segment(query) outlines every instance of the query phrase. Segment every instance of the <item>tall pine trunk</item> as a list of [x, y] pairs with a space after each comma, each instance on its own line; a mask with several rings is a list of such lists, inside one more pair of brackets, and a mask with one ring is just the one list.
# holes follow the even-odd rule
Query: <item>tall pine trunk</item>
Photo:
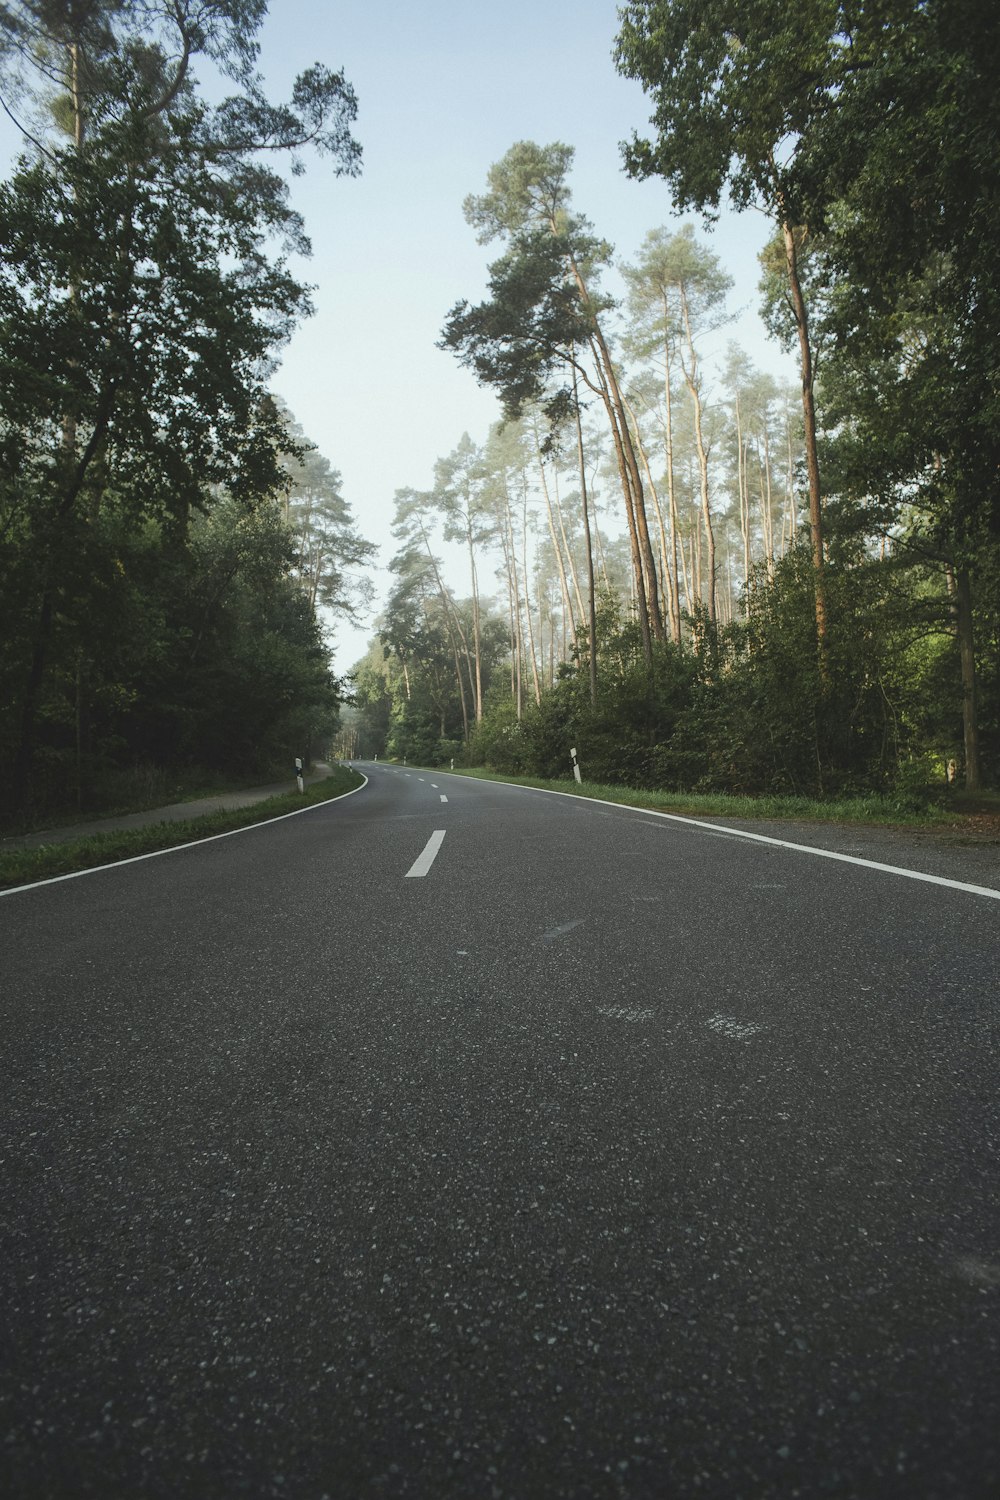
[[793, 227], [783, 216], [781, 226], [792, 303], [800, 351], [800, 371], [805, 434], [805, 445], [809, 492], [809, 507], [815, 594], [815, 619], [821, 670], [825, 674], [827, 614], [824, 568], [823, 525], [814, 394], [814, 377], [808, 313], [798, 268], [798, 251]]
[[598, 646], [597, 639], [594, 564], [589, 511], [589, 506], [580, 405], [575, 372], [574, 370], [574, 402], [577, 437], [577, 451], [581, 491], [583, 523], [585, 537], [588, 586], [589, 658], [588, 662], [590, 694], [592, 706], [597, 706], [597, 664]]
[[[710, 506], [708, 459], [704, 441], [702, 403], [696, 350], [694, 346], [687, 295], [681, 286], [680, 295], [688, 352], [688, 361], [685, 365], [682, 356], [682, 368], [693, 404], [695, 437], [699, 468], [699, 486], [704, 533], [707, 550], [707, 604], [709, 619], [714, 622], [716, 617], [716, 546]], [[700, 539], [699, 542], [699, 581], [698, 594], [701, 598]]]

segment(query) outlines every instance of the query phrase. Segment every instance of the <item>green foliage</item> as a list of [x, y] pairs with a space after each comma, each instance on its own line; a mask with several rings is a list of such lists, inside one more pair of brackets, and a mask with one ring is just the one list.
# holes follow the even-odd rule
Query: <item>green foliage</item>
[[[152, 521], [136, 532], [110, 505], [86, 532], [75, 572], [64, 574], [61, 608], [56, 617], [52, 659], [39, 700], [38, 748], [31, 780], [32, 804], [37, 813], [97, 804], [111, 771], [137, 763], [195, 765], [235, 776], [266, 772], [324, 743], [335, 723], [339, 694], [316, 621], [290, 570], [291, 546], [277, 505], [248, 513], [230, 499], [195, 517], [182, 545]], [[7, 733], [6, 753], [12, 754], [16, 720], [0, 719]]]
[[[338, 700], [309, 604], [324, 596], [321, 578], [306, 601], [291, 576], [296, 561], [276, 508], [292, 443], [265, 383], [274, 351], [309, 307], [308, 292], [289, 271], [284, 252], [308, 248], [282, 178], [262, 164], [261, 151], [314, 149], [330, 157], [337, 172], [356, 172], [359, 151], [348, 130], [356, 105], [344, 77], [317, 66], [300, 76], [287, 106], [268, 103], [253, 65], [264, 0], [220, 0], [210, 6], [105, 0], [69, 7], [25, 0], [0, 9], [1, 65], [53, 120], [0, 189], [0, 629], [10, 645], [0, 669], [0, 777], [8, 803], [46, 805], [68, 791], [83, 800], [103, 770], [137, 757], [193, 756], [211, 766], [258, 766], [327, 725]], [[238, 91], [215, 106], [198, 97], [190, 69], [199, 53], [212, 59]], [[340, 526], [341, 552], [360, 562], [366, 546]], [[340, 601], [337, 581], [326, 568], [327, 602]]]
[[627, 168], [635, 176], [661, 175], [669, 182], [676, 205], [715, 211], [728, 189], [739, 208], [756, 203], [772, 208], [787, 189], [787, 173], [782, 164], [789, 150], [801, 149], [803, 135], [816, 113], [833, 108], [844, 67], [849, 65], [848, 40], [849, 23], [835, 0], [702, 0], [632, 0], [622, 8], [616, 59], [620, 72], [639, 81], [652, 99], [654, 134], [648, 139], [633, 138], [624, 151]]
[[[930, 715], [880, 673], [871, 678], [869, 648], [880, 622], [862, 619], [852, 588], [840, 600], [849, 615], [831, 630], [830, 692], [817, 711], [817, 775], [838, 731], [863, 737], [865, 765], [892, 759], [886, 747], [875, 757], [877, 710], [846, 714], [840, 680], [859, 691], [864, 706], [875, 687], [887, 697], [885, 743], [899, 732], [900, 766], [908, 763], [904, 729], [954, 744], [953, 705], [961, 707], [964, 772], [970, 787], [1000, 771], [995, 653], [1000, 514], [1000, 146], [996, 101], [1000, 32], [996, 10], [975, 0], [891, 0], [861, 7], [830, 0], [634, 0], [622, 9], [617, 56], [619, 70], [641, 82], [652, 100], [651, 134], [625, 147], [626, 166], [635, 176], [663, 175], [678, 205], [714, 213], [728, 190], [738, 206], [758, 205], [793, 235], [819, 369], [818, 403], [826, 435], [822, 467], [834, 530], [863, 548], [875, 537], [896, 552], [891, 599], [872, 598], [892, 612], [899, 640], [931, 627], [938, 634], [920, 683], [937, 682], [937, 708]], [[773, 244], [763, 256], [768, 327], [787, 343], [806, 326], [786, 305], [785, 244]], [[954, 629], [963, 643], [960, 653], [947, 640]], [[880, 576], [862, 566], [860, 581]]]
[[517, 418], [528, 404], [539, 401], [554, 422], [566, 414], [571, 388], [567, 383], [550, 390], [550, 377], [570, 364], [575, 346], [586, 342], [589, 329], [575, 288], [566, 278], [566, 245], [545, 226], [522, 234], [515, 246], [490, 266], [489, 300], [474, 307], [461, 301], [450, 312], [440, 346], [455, 353], [464, 367], [471, 369], [480, 383], [498, 390], [506, 417]]
[[854, 559], [829, 568], [836, 626], [830, 642], [830, 682], [822, 680], [814, 648], [811, 559], [803, 548], [779, 563], [773, 581], [762, 568], [748, 592], [746, 618], [721, 630], [703, 612], [688, 619], [689, 637], [684, 647], [659, 642], [650, 668], [645, 665], [633, 623], [605, 614], [598, 701], [592, 708], [581, 671], [569, 673], [518, 719], [509, 699], [494, 700], [469, 747], [468, 762], [513, 775], [568, 777], [573, 746], [588, 780], [682, 792], [839, 797], [869, 792], [895, 796], [900, 807], [944, 784], [946, 765], [960, 739], [959, 707], [951, 693], [951, 714], [935, 718], [926, 711], [932, 702], [940, 713], [943, 697], [934, 675], [955, 644], [941, 626], [915, 641], [909, 602], [895, 564]]
[[433, 711], [428, 705], [404, 700], [394, 705], [392, 713], [385, 748], [386, 753], [390, 759], [402, 760], [406, 759], [420, 765], [429, 765], [435, 763], [438, 740]]
[[482, 244], [500, 238], [506, 252], [489, 267], [489, 299], [475, 306], [460, 301], [450, 312], [439, 346], [454, 353], [482, 384], [497, 390], [506, 418], [517, 419], [529, 404], [539, 404], [553, 424], [565, 420], [572, 410], [572, 382], [566, 375], [596, 332], [598, 314], [609, 305], [608, 299], [583, 286], [610, 259], [611, 247], [594, 235], [589, 220], [571, 211], [568, 178], [574, 149], [559, 142], [544, 147], [522, 140], [489, 169], [487, 194], [467, 198], [464, 208], [467, 221], [478, 230]]
[[294, 538], [294, 571], [314, 613], [323, 608], [357, 621], [359, 610], [371, 602], [372, 590], [369, 578], [358, 570], [371, 560], [378, 549], [358, 533], [348, 501], [343, 495], [341, 474], [305, 435], [283, 403], [276, 403], [288, 433], [287, 448], [281, 463], [286, 476], [285, 518]]

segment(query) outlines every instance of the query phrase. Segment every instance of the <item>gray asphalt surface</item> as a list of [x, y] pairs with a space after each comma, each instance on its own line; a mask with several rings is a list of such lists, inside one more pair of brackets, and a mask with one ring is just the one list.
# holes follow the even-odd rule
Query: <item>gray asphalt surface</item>
[[[365, 791], [278, 824], [0, 899], [5, 1050], [0, 1493], [12, 1497], [418, 1497], [422, 1500], [670, 1500], [674, 1497], [995, 1500], [1000, 1490], [1000, 1224], [996, 1074], [1000, 901], [621, 809], [379, 764]], [[445, 836], [425, 876], [407, 876], [437, 829]]]

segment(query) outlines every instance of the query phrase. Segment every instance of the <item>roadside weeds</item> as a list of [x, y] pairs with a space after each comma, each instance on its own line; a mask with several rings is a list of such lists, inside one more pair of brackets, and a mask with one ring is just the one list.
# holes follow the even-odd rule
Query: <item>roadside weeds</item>
[[719, 816], [751, 821], [763, 820], [858, 824], [951, 836], [960, 841], [980, 843], [1000, 842], [1000, 815], [940, 808], [918, 809], [892, 798], [874, 794], [829, 801], [787, 796], [742, 796], [718, 793], [675, 793], [560, 779], [548, 779], [495, 773], [482, 768], [457, 768], [444, 774], [574, 794], [581, 797], [694, 817]]

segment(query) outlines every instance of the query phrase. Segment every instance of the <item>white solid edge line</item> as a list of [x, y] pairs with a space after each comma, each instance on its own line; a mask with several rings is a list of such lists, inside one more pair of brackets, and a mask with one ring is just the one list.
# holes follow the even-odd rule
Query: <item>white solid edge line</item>
[[[874, 861], [850, 855], [747, 831], [708, 823], [692, 817], [643, 808], [546, 788], [525, 787], [518, 784], [481, 779], [481, 785], [501, 785], [517, 790], [567, 797], [641, 815], [679, 822], [689, 827], [711, 831], [851, 864], [1000, 901], [1000, 890], [980, 886]], [[473, 777], [464, 777], [465, 782], [477, 780]], [[438, 774], [454, 774], [446, 771]]]
[[437, 830], [432, 833], [422, 853], [406, 873], [406, 878], [418, 878], [426, 876], [434, 862], [445, 837], [445, 830]]
[[283, 814], [245, 825], [240, 828], [180, 844], [77, 871], [72, 872], [0, 891], [0, 898], [17, 894], [51, 884], [91, 875], [160, 856], [198, 848], [215, 841], [264, 827], [272, 823], [314, 811], [362, 790], [369, 784], [367, 776], [359, 771], [363, 778], [362, 785], [321, 802]]

